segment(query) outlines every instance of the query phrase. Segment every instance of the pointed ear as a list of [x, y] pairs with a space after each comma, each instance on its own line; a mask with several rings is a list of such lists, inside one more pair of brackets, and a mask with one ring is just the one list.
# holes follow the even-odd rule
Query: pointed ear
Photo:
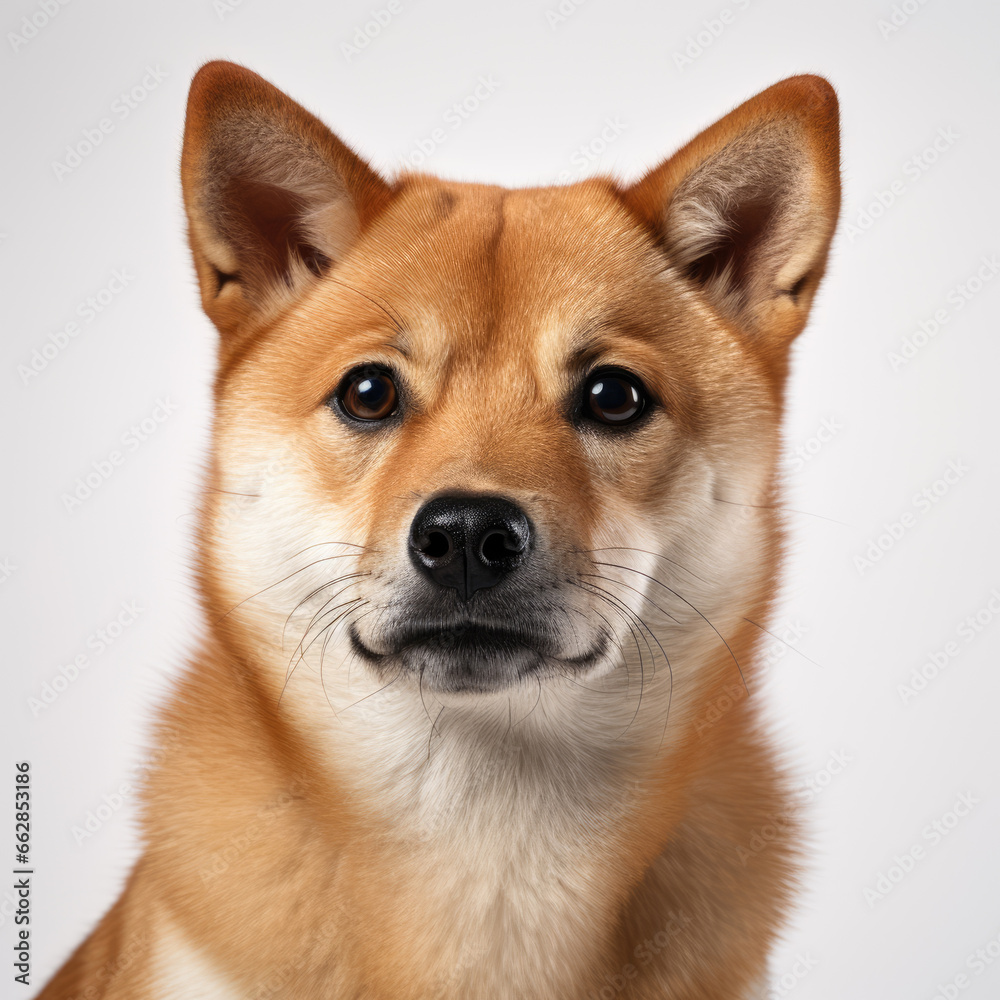
[[821, 77], [805, 75], [781, 81], [734, 110], [624, 192], [627, 201], [656, 235], [672, 264], [701, 290], [717, 312], [757, 337], [769, 338], [775, 347], [786, 345], [804, 326], [815, 290], [823, 274], [840, 202], [838, 101], [831, 85]]
[[205, 310], [224, 335], [266, 319], [298, 296], [348, 251], [361, 230], [388, 201], [391, 187], [313, 116], [249, 69], [218, 60], [204, 65], [193, 79], [188, 100], [182, 159], [182, 182], [192, 250]]

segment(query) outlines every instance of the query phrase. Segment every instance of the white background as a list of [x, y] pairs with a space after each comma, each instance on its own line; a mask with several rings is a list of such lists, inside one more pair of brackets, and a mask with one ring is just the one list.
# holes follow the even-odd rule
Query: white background
[[[794, 3], [790, 0], [670, 3], [588, 0], [557, 22], [555, 0], [488, 5], [446, 0], [397, 0], [400, 11], [356, 54], [343, 51], [382, 2], [179, 0], [161, 4], [88, 0], [69, 2], [26, 42], [10, 39], [41, 5], [9, 0], [0, 15], [4, 145], [0, 251], [4, 312], [0, 390], [3, 431], [0, 615], [3, 619], [3, 830], [12, 831], [13, 761], [33, 764], [34, 980], [40, 985], [113, 901], [137, 852], [133, 796], [81, 843], [72, 832], [142, 766], [145, 723], [200, 627], [190, 579], [191, 530], [205, 447], [215, 334], [200, 312], [186, 248], [177, 170], [187, 84], [200, 63], [216, 56], [244, 62], [308, 106], [384, 171], [397, 169], [437, 127], [447, 134], [424, 165], [447, 176], [517, 185], [545, 183], [609, 169], [632, 179], [739, 102], [782, 77], [805, 70], [825, 74], [839, 90], [843, 122], [844, 210], [830, 269], [795, 357], [787, 426], [789, 476], [791, 548], [786, 598], [774, 630], [795, 626], [795, 649], [776, 659], [764, 691], [796, 768], [820, 790], [810, 805], [816, 844], [801, 908], [774, 962], [780, 996], [930, 1000], [964, 971], [963, 997], [982, 1000], [1000, 995], [1000, 960], [978, 975], [965, 959], [1000, 936], [998, 734], [1000, 623], [988, 622], [967, 642], [959, 629], [999, 592], [996, 465], [999, 279], [963, 287], [998, 252], [998, 9], [991, 0], [907, 0], [890, 32], [893, 2]], [[177, 408], [86, 501], [68, 510], [63, 498], [162, 398]], [[12, 981], [10, 898], [0, 880], [0, 997], [29, 995]], [[905, 703], [898, 687], [949, 641], [959, 653]], [[87, 641], [131, 600], [144, 610], [109, 648], [96, 654]], [[99, 145], [61, 178], [53, 166], [105, 116], [114, 124]], [[75, 318], [81, 331], [27, 383], [18, 370]], [[91, 323], [80, 322], [77, 306], [106, 286], [117, 268], [129, 283]], [[472, 93], [481, 77], [493, 77], [497, 88], [457, 129], [444, 120], [449, 108]], [[924, 833], [966, 791], [979, 802], [938, 844]], [[882, 899], [864, 896], [914, 844], [924, 855]], [[81, 652], [90, 664], [43, 709], [29, 704]], [[942, 309], [941, 329], [895, 371], [889, 357]], [[150, 67], [165, 77], [123, 118], [116, 99], [142, 82]], [[856, 559], [904, 514], [910, 524], [866, 567]], [[962, 469], [930, 504], [918, 499], [950, 469]], [[0, 868], [12, 860], [12, 842], [0, 835]], [[851, 759], [833, 777], [825, 768], [832, 754]], [[618, 134], [601, 150], [607, 119], [618, 121]]]

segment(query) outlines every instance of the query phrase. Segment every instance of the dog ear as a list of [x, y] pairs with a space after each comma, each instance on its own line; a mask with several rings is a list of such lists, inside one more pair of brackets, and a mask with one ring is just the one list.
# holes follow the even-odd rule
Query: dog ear
[[695, 284], [719, 313], [753, 335], [769, 340], [766, 346], [781, 349], [804, 327], [814, 293], [824, 270], [840, 203], [838, 102], [831, 85], [821, 77], [806, 75], [785, 79], [738, 107], [624, 192], [626, 200], [653, 231], [673, 266]]
[[389, 200], [390, 186], [311, 114], [253, 72], [229, 62], [217, 61], [204, 65], [193, 78], [188, 100], [182, 158], [182, 181], [190, 241], [205, 310], [225, 336], [259, 323], [293, 300], [347, 252], [361, 230]]

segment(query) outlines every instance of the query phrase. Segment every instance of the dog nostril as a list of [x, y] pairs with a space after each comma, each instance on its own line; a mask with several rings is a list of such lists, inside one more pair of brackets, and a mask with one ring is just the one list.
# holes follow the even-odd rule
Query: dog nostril
[[426, 543], [421, 547], [421, 551], [428, 557], [434, 559], [439, 559], [449, 554], [452, 549], [452, 543], [450, 537], [442, 531], [432, 531], [428, 533]]
[[481, 543], [480, 554], [487, 564], [499, 563], [521, 550], [512, 546], [510, 537], [504, 531], [495, 531], [488, 534]]

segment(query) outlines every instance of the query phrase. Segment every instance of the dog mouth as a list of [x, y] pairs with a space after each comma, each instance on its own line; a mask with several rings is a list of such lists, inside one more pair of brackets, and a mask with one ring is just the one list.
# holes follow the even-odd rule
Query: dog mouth
[[409, 624], [382, 636], [383, 651], [377, 651], [363, 640], [355, 624], [351, 625], [348, 634], [352, 648], [363, 660], [380, 673], [405, 672], [419, 674], [423, 683], [442, 690], [483, 692], [500, 690], [530, 677], [542, 674], [584, 670], [600, 661], [607, 651], [607, 640], [604, 636], [582, 655], [561, 656], [552, 637], [539, 629], [514, 629], [469, 621], [451, 623]]

